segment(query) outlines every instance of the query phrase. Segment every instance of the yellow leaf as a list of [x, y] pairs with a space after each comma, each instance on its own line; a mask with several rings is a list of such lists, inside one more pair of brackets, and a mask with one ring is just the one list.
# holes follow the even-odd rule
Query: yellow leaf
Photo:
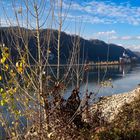
[[13, 70], [10, 70], [10, 75], [13, 77], [16, 75]]
[[25, 60], [23, 58], [21, 61], [22, 64], [25, 64]]
[[13, 90], [13, 92], [16, 92], [17, 90], [16, 86]]
[[4, 56], [4, 57], [8, 58], [9, 57], [9, 53], [5, 53]]
[[9, 49], [10, 48], [6, 47], [5, 46], [4, 51], [8, 51]]
[[19, 62], [16, 62], [16, 67], [19, 67]]
[[1, 125], [4, 126], [5, 124], [4, 125], [3, 121]]
[[6, 57], [3, 57], [0, 61], [2, 64], [5, 63], [6, 59]]
[[4, 100], [1, 100], [0, 103], [1, 106], [4, 106], [5, 102]]
[[6, 70], [8, 70], [9, 66], [7, 63], [5, 66]]
[[23, 68], [21, 67], [17, 67], [17, 71], [20, 73], [23, 73]]
[[3, 92], [3, 88], [0, 88], [0, 92]]
[[0, 80], [2, 80], [2, 76], [0, 76]]
[[15, 132], [10, 133], [13, 135], [11, 136], [15, 136], [16, 135]]
[[23, 63], [21, 61], [19, 65], [21, 67], [23, 67]]

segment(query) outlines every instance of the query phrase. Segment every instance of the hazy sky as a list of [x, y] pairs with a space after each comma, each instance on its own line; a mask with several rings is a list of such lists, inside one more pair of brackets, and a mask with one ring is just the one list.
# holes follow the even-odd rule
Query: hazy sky
[[[115, 43], [131, 49], [134, 50], [139, 50], [140, 52], [140, 0], [72, 0], [71, 4], [70, 9], [67, 15], [67, 19], [65, 21], [63, 28], [64, 31], [71, 34], [75, 34], [75, 31], [78, 35], [80, 31], [81, 36], [88, 39], [93, 39], [98, 38], [110, 43]], [[5, 8], [8, 15], [14, 21], [13, 15], [11, 11], [12, 11], [12, 0], [1, 0], [2, 4]], [[64, 15], [69, 6], [70, 0], [64, 0], [63, 5], [63, 13]], [[1, 6], [0, 16], [1, 18], [1, 23], [5, 24], [5, 15]], [[23, 10], [24, 8], [25, 4], [20, 2], [24, 0], [15, 0], [17, 8], [21, 6]], [[57, 19], [57, 13], [55, 16], [56, 16]], [[43, 1], [47, 1], [49, 0], [45, 0]], [[54, 27], [56, 27], [55, 24]]]

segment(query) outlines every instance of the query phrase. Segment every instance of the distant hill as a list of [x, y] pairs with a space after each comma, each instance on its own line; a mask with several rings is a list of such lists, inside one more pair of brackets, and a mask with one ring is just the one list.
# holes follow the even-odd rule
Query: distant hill
[[136, 51], [132, 52], [139, 57], [140, 57], [140, 52]]
[[[93, 62], [102, 61], [106, 61], [107, 59], [107, 53], [108, 55], [108, 60], [111, 61], [118, 61], [122, 55], [124, 51], [128, 56], [133, 57], [139, 58], [139, 56], [135, 53], [130, 50], [127, 50], [121, 46], [120, 46], [113, 44], [108, 44], [103, 41], [95, 39], [91, 40], [87, 40], [81, 37], [73, 35], [66, 34], [65, 32], [61, 32], [61, 63], [65, 63], [68, 61], [74, 46], [75, 49], [79, 44], [80, 50], [80, 62], [85, 61], [95, 61]], [[19, 37], [18, 39], [18, 36], [23, 36], [24, 40], [27, 40], [29, 47], [30, 52], [33, 56], [36, 60], [37, 59], [37, 55], [36, 38], [35, 39], [36, 31], [34, 30], [28, 30], [24, 28], [21, 28], [22, 32], [19, 32], [18, 28], [16, 27], [2, 27], [4, 28], [0, 28], [0, 42], [3, 42], [8, 46], [12, 48], [11, 51], [13, 55], [13, 59], [15, 60], [18, 56], [15, 45], [20, 44], [19, 46], [24, 49], [23, 40]], [[57, 47], [57, 41], [56, 39], [59, 33], [55, 30], [46, 29], [42, 29], [40, 32], [41, 40], [42, 45], [43, 45], [42, 49], [44, 50], [44, 54], [46, 54], [46, 51], [48, 39], [47, 36], [48, 32], [51, 32], [50, 48], [52, 57], [53, 58], [49, 61], [52, 63], [56, 63], [57, 59], [57, 50], [56, 45]], [[76, 44], [75, 42], [80, 42]]]

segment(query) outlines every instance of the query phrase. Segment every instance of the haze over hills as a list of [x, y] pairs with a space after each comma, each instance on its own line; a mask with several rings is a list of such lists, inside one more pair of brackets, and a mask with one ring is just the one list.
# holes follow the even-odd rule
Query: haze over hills
[[[76, 48], [80, 47], [80, 62], [85, 61], [89, 62], [90, 61], [94, 62], [101, 61], [106, 61], [107, 59], [110, 61], [119, 61], [119, 58], [123, 55], [124, 51], [128, 56], [133, 57], [135, 57], [139, 59], [139, 56], [135, 53], [130, 50], [126, 49], [121, 46], [120, 46], [113, 44], [108, 44], [103, 41], [95, 39], [91, 40], [87, 40], [79, 36], [66, 34], [65, 32], [61, 32], [61, 44], [60, 63], [66, 63], [69, 59], [69, 57], [72, 53], [72, 51], [76, 51]], [[18, 55], [16, 51], [15, 46], [18, 45], [22, 48], [24, 49], [23, 38], [24, 40], [28, 41], [29, 49], [30, 51], [33, 56], [33, 57], [37, 59], [37, 53], [36, 40], [35, 36], [36, 32], [35, 30], [29, 30], [24, 28], [20, 28], [22, 32], [19, 31], [17, 27], [1, 27], [0, 30], [0, 40], [1, 44], [2, 42], [6, 44], [6, 46], [11, 47], [11, 51], [13, 56], [13, 59], [16, 59]], [[57, 59], [57, 41], [56, 39], [59, 33], [55, 30], [46, 29], [42, 29], [40, 32], [40, 38], [43, 51], [44, 55], [48, 54], [47, 53], [46, 50], [48, 42], [48, 34], [52, 33], [51, 34], [50, 45], [49, 45], [51, 53], [52, 58], [51, 56], [50, 62], [52, 63], [56, 63]], [[21, 37], [20, 37], [22, 34], [23, 40]], [[107, 57], [108, 54], [108, 59]]]
[[136, 51], [134, 51], [135, 54], [139, 57], [140, 57], [140, 52]]

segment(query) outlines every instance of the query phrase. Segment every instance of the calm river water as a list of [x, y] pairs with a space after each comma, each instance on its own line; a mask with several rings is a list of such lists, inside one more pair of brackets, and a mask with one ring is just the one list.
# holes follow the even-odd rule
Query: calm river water
[[[121, 93], [129, 91], [135, 89], [140, 83], [140, 64], [136, 64], [138, 65], [120, 65], [108, 66], [107, 71], [106, 73], [106, 66], [97, 67], [95, 66], [91, 66], [88, 73], [88, 83], [86, 86], [86, 82], [83, 82], [81, 86], [81, 90], [79, 90], [83, 93], [85, 93], [87, 88], [88, 88], [88, 91], [92, 92], [96, 92], [100, 88], [99, 92], [98, 94], [98, 98], [100, 96], [106, 96]], [[105, 81], [111, 79], [111, 82], [112, 86], [105, 87], [101, 87], [101, 89], [99, 85], [101, 84], [99, 84], [102, 80], [104, 76]], [[72, 86], [71, 85], [68, 89], [68, 94], [71, 92], [72, 88]]]

